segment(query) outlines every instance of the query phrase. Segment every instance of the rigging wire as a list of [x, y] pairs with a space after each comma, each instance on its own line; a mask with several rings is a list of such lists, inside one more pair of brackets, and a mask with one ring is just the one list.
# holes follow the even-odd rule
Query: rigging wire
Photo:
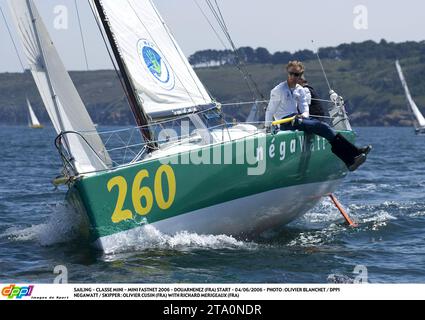
[[16, 42], [15, 42], [10, 28], [4, 13], [2, 8], [0, 6], [0, 11], [2, 15], [4, 21], [9, 34], [9, 35], [14, 47], [16, 55], [17, 55], [20, 65], [24, 73], [25, 73], [25, 68], [21, 58], [19, 54], [19, 51], [17, 47]]
[[[223, 22], [223, 26], [224, 26], [227, 33], [228, 33], [230, 39], [230, 34], [225, 20], [223, 16], [220, 8], [218, 4], [217, 0], [213, 0], [215, 1], [215, 6], [216, 4], [217, 11], [222, 22]], [[233, 45], [233, 40], [232, 43]]]
[[317, 57], [321, 67], [323, 73], [329, 89], [329, 91], [332, 91], [332, 89], [330, 85], [330, 83], [327, 76], [326, 72], [322, 63], [322, 61], [319, 54], [319, 50], [317, 46], [315, 44], [314, 40], [311, 40], [311, 41], [316, 52]]
[[205, 0], [207, 5], [212, 13], [225, 36], [231, 47], [236, 59], [236, 65], [237, 69], [241, 72], [242, 76], [246, 83], [249, 90], [253, 96], [253, 100], [257, 100], [256, 96], [258, 96], [263, 100], [265, 100], [265, 97], [259, 89], [257, 84], [247, 69], [241, 56], [240, 52], [237, 48], [233, 40], [217, 0], [214, 0], [214, 4], [209, 0]]
[[208, 23], [212, 29], [219, 41], [226, 50], [230, 50], [228, 48], [221, 37], [208, 17], [202, 8], [199, 4], [197, 0], [193, 0], [196, 5]]
[[89, 66], [87, 53], [84, 36], [83, 33], [81, 21], [80, 15], [78, 7], [77, 0], [74, 0], [78, 21], [80, 33], [82, 45], [84, 53], [85, 60], [86, 66], [86, 70], [89, 70]]
[[217, 12], [210, 1], [206, 0], [206, 2], [221, 29], [225, 36], [227, 40], [230, 44], [236, 60], [236, 67], [240, 72], [242, 76], [243, 80], [244, 79], [248, 89], [251, 93], [254, 101], [255, 99], [256, 101], [255, 93], [250, 83], [249, 78], [244, 70], [243, 71], [242, 64], [242, 60], [240, 56], [240, 54], [231, 38], [229, 33], [226, 31], [226, 27], [222, 20], [220, 18]]

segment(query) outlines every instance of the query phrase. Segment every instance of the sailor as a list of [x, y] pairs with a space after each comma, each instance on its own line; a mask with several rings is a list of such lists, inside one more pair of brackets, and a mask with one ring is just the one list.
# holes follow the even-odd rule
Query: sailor
[[368, 146], [362, 148], [358, 148], [334, 130], [326, 123], [310, 117], [310, 112], [306, 92], [302, 86], [297, 83], [303, 75], [305, 69], [303, 64], [298, 61], [290, 61], [286, 67], [288, 76], [287, 81], [281, 83], [272, 90], [269, 104], [267, 108], [265, 121], [266, 131], [270, 132], [273, 119], [281, 119], [290, 118], [295, 116], [295, 120], [281, 125], [280, 130], [298, 130], [303, 131], [309, 134], [316, 134], [328, 140], [332, 147], [332, 152], [342, 160], [350, 171], [354, 171], [367, 160], [366, 158], [372, 147]]

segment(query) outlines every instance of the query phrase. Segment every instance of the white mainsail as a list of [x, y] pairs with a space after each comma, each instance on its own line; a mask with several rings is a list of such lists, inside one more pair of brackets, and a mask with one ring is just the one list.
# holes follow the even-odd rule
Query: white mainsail
[[396, 67], [401, 81], [410, 107], [420, 127], [425, 127], [425, 119], [421, 112], [420, 111], [412, 97], [409, 89], [399, 62], [397, 59], [396, 63]]
[[75, 169], [80, 173], [95, 171], [105, 169], [111, 164], [111, 160], [79, 95], [56, 50], [44, 24], [32, 0], [9, 0], [9, 5], [11, 9], [30, 69], [50, 118], [58, 134], [65, 132], [79, 132], [85, 139], [76, 134], [67, 134], [64, 138], [69, 151], [73, 158]]
[[29, 122], [30, 127], [40, 127], [41, 125], [41, 124], [38, 119], [34, 112], [30, 102], [28, 98], [26, 99], [29, 112], [30, 120], [30, 124]]
[[122, 59], [126, 67], [126, 71], [141, 102], [144, 110], [150, 117], [155, 118], [163, 114], [177, 114], [184, 113], [188, 110], [193, 110], [197, 106], [206, 105], [212, 103], [212, 99], [194, 71], [152, 2], [148, 0], [96, 0], [101, 4]]

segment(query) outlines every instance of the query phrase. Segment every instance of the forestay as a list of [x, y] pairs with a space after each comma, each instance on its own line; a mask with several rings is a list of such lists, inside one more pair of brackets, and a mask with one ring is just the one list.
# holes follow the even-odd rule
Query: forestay
[[44, 24], [32, 0], [9, 0], [9, 5], [11, 9], [30, 69], [40, 93], [45, 106], [57, 133], [68, 132], [80, 132], [88, 144], [79, 136], [75, 134], [69, 134], [64, 137], [68, 150], [73, 158], [76, 171], [81, 173], [105, 169], [111, 164], [111, 160], [79, 95], [56, 50]]

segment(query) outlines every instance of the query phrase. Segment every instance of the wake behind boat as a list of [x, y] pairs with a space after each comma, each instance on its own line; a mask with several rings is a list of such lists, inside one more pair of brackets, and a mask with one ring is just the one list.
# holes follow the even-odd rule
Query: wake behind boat
[[[123, 85], [138, 127], [112, 132], [98, 133], [86, 109], [62, 63], [32, 0], [11, 0], [10, 4], [24, 48], [30, 68], [58, 135], [56, 142], [64, 167], [64, 177], [56, 182], [65, 182], [69, 188], [67, 199], [76, 209], [87, 215], [90, 226], [90, 239], [102, 250], [111, 251], [121, 237], [136, 234], [148, 223], [164, 233], [171, 234], [184, 231], [206, 234], [251, 235], [279, 227], [301, 216], [315, 205], [325, 196], [335, 191], [348, 172], [344, 163], [334, 156], [328, 143], [324, 138], [295, 131], [268, 133], [263, 129], [264, 123], [227, 123], [221, 105], [212, 98], [195, 73], [151, 1], [96, 0], [91, 3], [104, 36], [108, 40], [123, 80]], [[343, 99], [333, 93], [330, 113], [332, 126], [352, 142], [355, 137], [346, 114]]]
[[414, 118], [415, 129], [415, 133], [419, 135], [425, 134], [425, 118], [416, 104], [412, 97], [401, 67], [399, 62], [397, 59], [396, 64], [396, 66], [400, 80], [404, 89], [408, 105], [411, 112]]

